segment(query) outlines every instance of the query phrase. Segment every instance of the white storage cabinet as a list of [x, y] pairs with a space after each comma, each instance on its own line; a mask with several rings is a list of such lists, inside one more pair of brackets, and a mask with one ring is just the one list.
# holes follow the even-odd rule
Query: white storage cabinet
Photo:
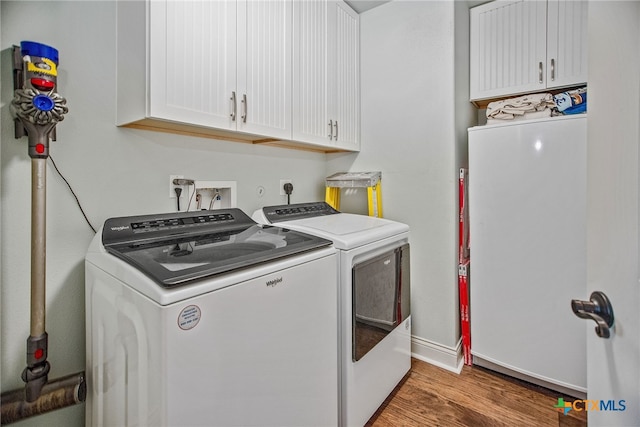
[[354, 151], [359, 150], [360, 119], [359, 112], [359, 17], [345, 2], [332, 0], [319, 0], [315, 1], [294, 1], [293, 80], [293, 139], [339, 149]]
[[470, 9], [470, 97], [472, 101], [585, 84], [587, 79], [587, 0], [550, 0], [546, 1], [526, 0], [507, 1], [497, 0]]
[[280, 139], [291, 139], [291, 54], [292, 2], [288, 0], [262, 2], [241, 0], [209, 1], [154, 1], [143, 2], [118, 2], [118, 53], [117, 72], [118, 76], [117, 125], [123, 125], [150, 119], [235, 131]]

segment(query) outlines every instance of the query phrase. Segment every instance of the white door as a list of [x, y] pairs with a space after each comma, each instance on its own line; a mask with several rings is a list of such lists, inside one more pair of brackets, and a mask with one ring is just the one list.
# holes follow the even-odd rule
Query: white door
[[589, 88], [587, 228], [587, 294], [580, 299], [587, 299], [593, 290], [603, 291], [612, 303], [616, 323], [609, 339], [598, 338], [594, 332], [595, 323], [589, 320], [579, 320], [587, 323], [588, 399], [596, 402], [597, 410], [589, 403], [588, 420], [590, 427], [607, 426], [640, 426], [640, 311], [639, 266], [639, 151], [640, 135], [638, 118], [640, 114], [640, 34], [640, 2], [611, 2], [591, 1], [589, 5]]

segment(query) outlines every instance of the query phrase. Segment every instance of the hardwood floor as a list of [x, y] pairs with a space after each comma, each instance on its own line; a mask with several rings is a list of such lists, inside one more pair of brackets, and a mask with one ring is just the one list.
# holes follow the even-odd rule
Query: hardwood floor
[[554, 408], [560, 396], [569, 401], [576, 399], [547, 389], [498, 374], [476, 366], [465, 366], [459, 375], [416, 359], [412, 359], [412, 369], [367, 423], [366, 427], [430, 426], [463, 427], [508, 427], [544, 427], [548, 426], [575, 427], [587, 425], [586, 412], [571, 411], [566, 416]]

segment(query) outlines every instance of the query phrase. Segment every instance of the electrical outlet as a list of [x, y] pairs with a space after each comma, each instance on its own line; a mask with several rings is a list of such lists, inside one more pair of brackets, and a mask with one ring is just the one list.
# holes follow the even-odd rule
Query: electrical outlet
[[[182, 175], [170, 175], [169, 178], [169, 197], [172, 198], [176, 198], [176, 195], [175, 188], [182, 188], [183, 186], [173, 184], [173, 180], [176, 179], [181, 179], [185, 177]], [[183, 192], [184, 192], [184, 188], [183, 187]]]
[[286, 192], [284, 190], [284, 185], [287, 183], [291, 183], [292, 185], [292, 180], [290, 179], [280, 179], [280, 183], [279, 192], [280, 195], [285, 196], [286, 194]]

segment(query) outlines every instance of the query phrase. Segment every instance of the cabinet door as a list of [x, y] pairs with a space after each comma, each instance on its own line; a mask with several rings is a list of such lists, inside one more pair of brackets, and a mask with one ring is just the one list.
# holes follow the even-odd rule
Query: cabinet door
[[359, 86], [359, 15], [342, 1], [329, 1], [329, 50], [328, 54], [329, 62], [329, 89], [330, 93], [329, 110], [329, 119], [333, 121], [333, 144], [339, 148], [351, 150], [359, 150], [360, 125]]
[[503, 1], [499, 0], [470, 9], [470, 98], [474, 100], [535, 91], [546, 88], [546, 73], [544, 69], [546, 62], [546, 1]]
[[292, 54], [291, 50], [292, 30], [292, 2], [288, 0], [238, 0], [238, 59], [237, 63], [238, 93], [238, 131], [262, 135], [279, 139], [291, 139], [291, 84]]
[[547, 71], [547, 87], [558, 87], [582, 84], [587, 82], [587, 14], [588, 2], [572, 0], [549, 0], [548, 4]]
[[233, 107], [231, 97], [236, 85], [236, 1], [148, 1], [150, 17], [148, 113], [150, 117], [204, 126], [231, 129], [235, 128], [232, 115]]
[[293, 5], [294, 10], [293, 69], [293, 140], [315, 143], [325, 145], [329, 144], [329, 135], [332, 130], [328, 126], [328, 66], [327, 53], [328, 49], [327, 40], [327, 0], [315, 0], [311, 1], [296, 1]]

